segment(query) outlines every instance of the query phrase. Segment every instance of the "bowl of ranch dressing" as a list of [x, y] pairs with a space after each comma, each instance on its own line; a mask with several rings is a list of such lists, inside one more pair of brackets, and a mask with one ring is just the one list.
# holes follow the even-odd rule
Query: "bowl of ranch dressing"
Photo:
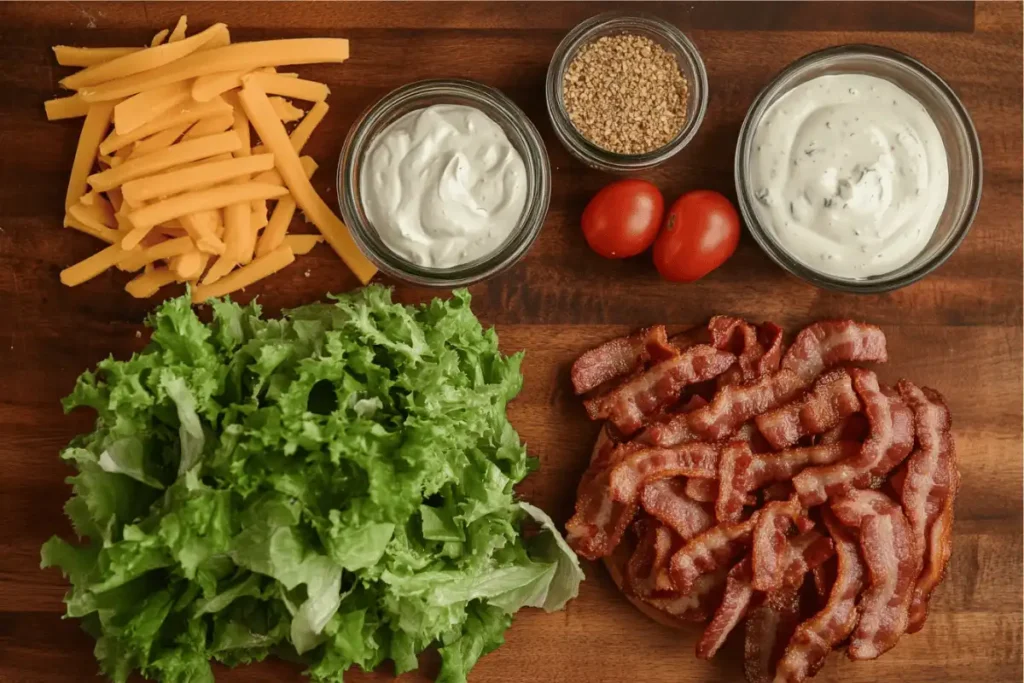
[[468, 285], [510, 267], [527, 251], [539, 233], [547, 213], [550, 194], [550, 169], [545, 147], [535, 127], [516, 105], [496, 89], [468, 80], [428, 80], [400, 87], [369, 108], [353, 125], [343, 148], [338, 173], [339, 208], [359, 248], [383, 271], [396, 278], [420, 285], [451, 287]]
[[939, 76], [912, 58], [884, 47], [849, 45], [812, 53], [789, 66], [758, 95], [743, 123], [736, 152], [735, 173], [741, 214], [758, 244], [783, 268], [815, 285], [835, 290], [868, 293], [892, 290], [915, 282], [942, 264], [966, 237], [980, 202], [982, 179], [981, 151], [974, 125], [960, 100]]

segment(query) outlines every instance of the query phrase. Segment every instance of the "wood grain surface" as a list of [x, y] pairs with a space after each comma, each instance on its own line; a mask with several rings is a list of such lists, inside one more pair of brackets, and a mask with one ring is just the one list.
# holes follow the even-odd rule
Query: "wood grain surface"
[[[224, 20], [237, 40], [326, 35], [352, 39], [352, 59], [345, 64], [297, 69], [331, 85], [331, 113], [307, 148], [322, 166], [317, 186], [333, 204], [333, 167], [346, 131], [359, 112], [394, 87], [423, 77], [469, 77], [502, 89], [531, 116], [547, 141], [554, 177], [550, 216], [536, 246], [515, 269], [471, 289], [479, 318], [497, 326], [504, 350], [527, 349], [525, 390], [509, 412], [542, 467], [519, 488], [522, 495], [565, 521], [595, 432], [567, 385], [568, 366], [583, 349], [637, 326], [659, 322], [682, 328], [720, 312], [774, 321], [789, 329], [822, 317], [852, 317], [881, 324], [888, 335], [891, 361], [881, 374], [888, 381], [903, 376], [944, 391], [950, 402], [963, 474], [951, 567], [924, 629], [875, 662], [856, 664], [834, 655], [816, 680], [828, 683], [878, 681], [1003, 683], [1022, 679], [1022, 423], [1021, 4], [807, 3], [639, 4], [683, 27], [704, 55], [710, 79], [711, 101], [701, 131], [685, 151], [648, 176], [671, 198], [688, 189], [714, 188], [733, 196], [732, 164], [737, 132], [747, 107], [765, 82], [788, 63], [811, 50], [849, 42], [877, 43], [910, 53], [944, 76], [965, 102], [979, 131], [985, 164], [984, 197], [971, 235], [947, 264], [915, 286], [877, 297], [823, 293], [783, 274], [745, 235], [734, 258], [699, 283], [675, 286], [659, 280], [647, 256], [611, 263], [589, 252], [577, 224], [585, 201], [611, 178], [583, 168], [557, 144], [546, 116], [542, 85], [550, 56], [567, 29], [609, 6], [580, 3], [365, 4], [161, 3], [122, 4], [24, 3], [0, 6], [0, 410], [0, 683], [66, 683], [96, 679], [91, 640], [74, 622], [60, 619], [65, 583], [56, 571], [39, 571], [39, 547], [52, 533], [71, 534], [60, 509], [69, 492], [57, 454], [74, 434], [91, 428], [91, 414], [62, 415], [59, 404], [78, 374], [111, 353], [122, 358], [141, 345], [135, 334], [150, 304], [123, 293], [124, 273], [109, 273], [70, 291], [58, 283], [58, 270], [97, 249], [90, 237], [60, 228], [66, 181], [80, 121], [46, 123], [41, 102], [55, 94], [63, 70], [55, 65], [49, 45], [139, 45], [186, 12], [193, 28]], [[556, 615], [527, 610], [518, 615], [504, 647], [482, 659], [472, 681], [685, 681], [715, 683], [741, 680], [740, 649], [733, 644], [708, 664], [692, 656], [698, 631], [674, 632], [647, 621], [619, 595], [600, 566], [592, 565], [578, 600]], [[354, 280], [328, 248], [320, 247], [295, 265], [238, 297], [259, 296], [270, 313], [354, 287]], [[217, 681], [305, 681], [296, 665], [270, 662], [234, 671], [217, 668]], [[397, 298], [413, 303], [441, 293], [398, 287]], [[437, 667], [425, 656], [423, 672], [402, 680], [425, 680]], [[364, 679], [387, 680], [387, 671]]]

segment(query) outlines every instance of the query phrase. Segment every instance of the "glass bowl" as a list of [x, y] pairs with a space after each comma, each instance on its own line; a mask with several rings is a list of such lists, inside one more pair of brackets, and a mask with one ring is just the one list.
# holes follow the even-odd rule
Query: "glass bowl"
[[[945, 81], [917, 60], [894, 50], [870, 45], [845, 45], [811, 53], [788, 66], [763, 89], [752, 104], [741, 127], [735, 158], [735, 179], [740, 211], [752, 236], [774, 262], [792, 274], [818, 287], [851, 293], [877, 293], [905, 287], [927, 275], [948, 259], [967, 235], [979, 206], [982, 188], [982, 156], [976, 130], [963, 104]], [[918, 100], [930, 115], [939, 130], [947, 155], [949, 180], [946, 204], [930, 241], [919, 254], [903, 266], [884, 274], [855, 279], [838, 277], [815, 270], [790, 254], [760, 217], [750, 178], [754, 134], [762, 117], [777, 100], [797, 85], [822, 75], [850, 73], [871, 75], [890, 81]]]
[[[538, 236], [547, 214], [550, 196], [551, 178], [548, 156], [541, 137], [532, 123], [517, 105], [498, 90], [470, 80], [439, 79], [415, 82], [392, 91], [362, 113], [350, 129], [341, 152], [337, 176], [338, 201], [341, 214], [360, 250], [383, 272], [399, 280], [419, 285], [451, 288], [465, 286], [496, 274], [514, 265], [526, 252]], [[416, 264], [397, 254], [383, 242], [364, 211], [360, 182], [362, 164], [376, 137], [394, 121], [407, 113], [436, 104], [455, 104], [473, 107], [483, 112], [499, 125], [522, 158], [526, 171], [526, 202], [520, 219], [507, 238], [496, 250], [471, 262], [448, 268], [429, 267]]]
[[[707, 107], [708, 95], [707, 75], [703, 61], [696, 47], [678, 28], [659, 18], [646, 15], [632, 15], [612, 12], [598, 15], [581, 23], [568, 33], [556, 49], [549, 66], [546, 79], [546, 104], [555, 134], [570, 153], [588, 166], [609, 172], [626, 173], [651, 168], [666, 161], [686, 146], [699, 129]], [[650, 38], [672, 54], [688, 84], [687, 116], [684, 126], [672, 140], [662, 147], [644, 154], [626, 155], [608, 151], [589, 141], [573, 125], [566, 110], [562, 85], [567, 70], [581, 47], [601, 37], [621, 34], [635, 34]]]

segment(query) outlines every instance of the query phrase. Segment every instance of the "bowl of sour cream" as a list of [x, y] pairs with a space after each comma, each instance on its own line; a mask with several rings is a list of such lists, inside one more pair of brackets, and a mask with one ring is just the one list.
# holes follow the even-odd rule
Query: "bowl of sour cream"
[[952, 89], [930, 69], [902, 53], [875, 46], [849, 45], [811, 53], [786, 68], [757, 96], [743, 123], [736, 152], [735, 173], [740, 210], [754, 239], [779, 266], [817, 286], [840, 291], [869, 293], [893, 290], [917, 281], [942, 264], [966, 237], [981, 201], [982, 159], [977, 134], [967, 111]]
[[365, 111], [351, 128], [343, 148], [337, 176], [340, 210], [358, 246], [380, 270], [396, 278], [419, 285], [450, 287], [467, 285], [507, 269], [526, 253], [538, 235], [547, 214], [551, 185], [549, 160], [540, 135], [525, 114], [500, 91], [470, 80], [427, 80], [397, 88]]

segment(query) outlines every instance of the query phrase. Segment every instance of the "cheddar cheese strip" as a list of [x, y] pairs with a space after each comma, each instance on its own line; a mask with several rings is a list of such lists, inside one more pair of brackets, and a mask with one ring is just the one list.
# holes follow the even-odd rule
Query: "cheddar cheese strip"
[[[180, 165], [226, 152], [230, 152], [243, 148], [243, 144], [234, 130], [178, 143], [164, 149], [138, 157], [129, 159], [117, 167], [88, 176], [88, 182], [94, 190], [103, 191], [123, 185], [125, 182], [144, 177]], [[246, 152], [250, 149], [245, 145]]]
[[225, 46], [230, 38], [225, 24], [218, 23], [191, 37], [177, 42], [144, 49], [84, 69], [61, 80], [60, 84], [67, 89], [76, 90], [109, 82], [114, 82], [134, 76], [151, 72], [159, 68], [170, 66], [189, 55], [202, 58], [203, 55], [192, 55], [210, 40]]
[[139, 47], [80, 47], [57, 45], [52, 48], [58, 64], [62, 66], [87, 67], [108, 62], [116, 58], [137, 52], [143, 49]]
[[166, 129], [214, 116], [222, 115], [231, 111], [231, 106], [220, 97], [205, 103], [196, 103], [179, 110], [172, 109], [124, 135], [114, 132], [100, 143], [99, 150], [102, 154], [111, 154], [127, 145]]
[[193, 301], [204, 301], [211, 298], [224, 296], [245, 287], [282, 269], [294, 261], [294, 254], [288, 246], [282, 245], [278, 249], [239, 268], [221, 278], [214, 284], [203, 284], [193, 290]]
[[[121, 189], [125, 199], [131, 206], [138, 206], [149, 200], [213, 186], [241, 176], [264, 172], [273, 166], [273, 154], [263, 154], [254, 156], [215, 161], [209, 160], [182, 168], [125, 182]], [[281, 182], [269, 184], [281, 185]]]
[[[210, 74], [234, 71], [249, 71], [261, 67], [287, 64], [340, 63], [348, 59], [349, 53], [348, 41], [344, 39], [328, 38], [301, 38], [295, 39], [260, 41], [228, 45], [189, 55], [172, 63], [140, 73], [110, 81], [98, 86], [81, 88], [81, 94], [89, 102], [106, 101], [130, 96], [141, 91]], [[183, 41], [168, 47], [176, 46], [188, 41]]]
[[129, 213], [128, 218], [134, 228], [121, 242], [125, 249], [130, 249], [137, 245], [154, 226], [202, 210], [223, 208], [232, 204], [251, 201], [255, 199], [272, 199], [288, 193], [288, 188], [251, 182], [237, 185], [225, 185], [180, 195], [154, 203]]
[[86, 191], [87, 177], [97, 156], [101, 141], [107, 129], [111, 122], [114, 103], [110, 102], [100, 105], [92, 106], [87, 114], [78, 140], [65, 200], [65, 209], [75, 204]]
[[282, 124], [277, 118], [267, 97], [253, 82], [244, 80], [245, 85], [238, 95], [250, 121], [267, 147], [275, 156], [275, 164], [297, 204], [320, 231], [338, 254], [362, 283], [367, 283], [376, 272], [376, 268], [359, 250], [345, 226], [315, 191], [307, 178], [294, 148]]

